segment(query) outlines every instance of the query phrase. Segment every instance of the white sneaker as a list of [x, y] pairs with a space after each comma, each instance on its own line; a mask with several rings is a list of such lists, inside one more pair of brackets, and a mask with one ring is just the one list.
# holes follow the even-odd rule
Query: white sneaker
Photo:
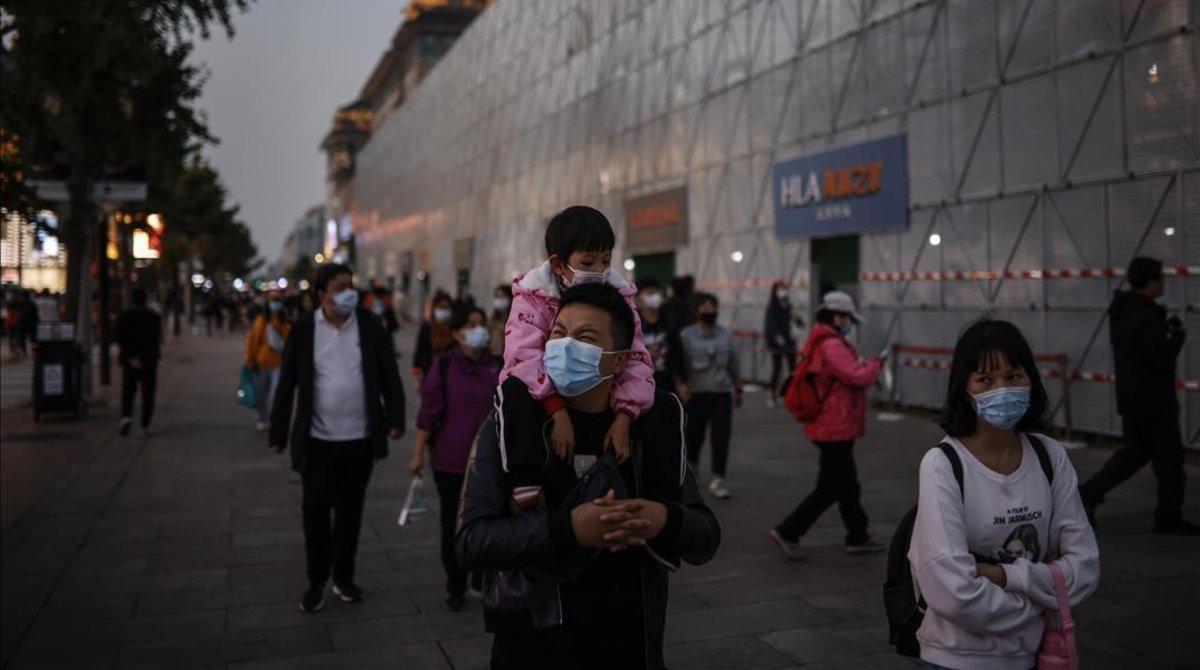
[[711, 495], [718, 499], [723, 500], [729, 499], [732, 493], [724, 486], [723, 478], [715, 477], [709, 484], [708, 489]]
[[773, 393], [767, 395], [766, 402], [766, 406], [771, 409], [774, 409], [776, 406], [776, 400]]
[[266, 431], [268, 427], [268, 423], [261, 421], [256, 421], [255, 426], [256, 431], [261, 433]]

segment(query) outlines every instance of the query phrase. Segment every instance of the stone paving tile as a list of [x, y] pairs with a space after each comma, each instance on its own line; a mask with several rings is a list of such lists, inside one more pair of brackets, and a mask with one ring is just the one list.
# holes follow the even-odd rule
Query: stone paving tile
[[887, 641], [887, 626], [882, 622], [877, 626], [858, 626], [841, 623], [831, 626], [796, 628], [761, 634], [757, 637], [798, 664], [822, 663], [893, 652]]
[[490, 666], [490, 656], [492, 644], [492, 634], [478, 634], [466, 637], [444, 639], [439, 642], [439, 646], [450, 663], [455, 670], [487, 670]]
[[316, 624], [305, 626], [230, 634], [193, 635], [175, 640], [124, 645], [118, 656], [119, 667], [125, 670], [160, 670], [164, 668], [196, 668], [224, 664], [297, 658], [331, 651], [328, 631], [324, 625]]
[[666, 623], [666, 643], [670, 645], [777, 630], [802, 625], [810, 626], [829, 622], [833, 620], [815, 608], [799, 600], [778, 600], [766, 602], [758, 602], [682, 613]]
[[219, 587], [228, 584], [229, 571], [224, 568], [207, 569], [165, 573], [127, 576], [76, 576], [64, 578], [56, 591], [64, 598], [86, 598], [110, 595], [133, 594], [179, 591], [190, 589]]
[[299, 592], [294, 599], [286, 602], [228, 608], [228, 628], [230, 632], [238, 632], [303, 625], [318, 620], [323, 624], [384, 618], [415, 614], [419, 612], [411, 597], [405, 593], [389, 593], [372, 593], [363, 602], [348, 604], [339, 602], [332, 594], [327, 594], [325, 607], [316, 617], [300, 612], [298, 606]]
[[13, 549], [5, 551], [3, 562], [3, 574], [5, 578], [51, 574], [59, 574], [73, 563], [75, 553], [78, 548], [79, 541], [56, 541], [25, 544], [13, 544]]
[[38, 622], [50, 624], [59, 623], [84, 623], [101, 622], [111, 619], [126, 619], [133, 616], [138, 596], [131, 595], [79, 600], [68, 600], [54, 597], [38, 612]]
[[[432, 670], [452, 669], [436, 643], [415, 643], [372, 649], [307, 655], [275, 660], [232, 663], [228, 666], [229, 670], [326, 670], [332, 668], [352, 668], [356, 670], [390, 670], [396, 668], [416, 668]], [[455, 665], [455, 670], [462, 670]]]
[[[264, 447], [248, 413], [229, 402], [227, 380], [235, 377], [240, 355], [237, 338], [186, 340], [168, 345], [158, 434], [150, 440], [115, 438], [113, 417], [87, 424], [99, 446], [0, 534], [3, 602], [0, 641], [5, 668], [315, 668], [340, 667], [487, 668], [492, 636], [484, 634], [480, 602], [470, 600], [463, 613], [446, 610], [435, 515], [402, 529], [394, 522], [407, 482], [405, 464], [410, 442], [394, 445], [392, 457], [378, 464], [368, 491], [357, 580], [369, 596], [361, 605], [332, 602], [318, 615], [302, 615], [295, 604], [305, 584], [297, 475]], [[753, 400], [736, 418], [729, 480], [734, 498], [711, 503], [723, 526], [723, 543], [715, 561], [671, 575], [666, 654], [671, 668], [916, 668], [887, 648], [880, 593], [884, 556], [846, 557], [840, 551], [844, 530], [835, 510], [830, 510], [803, 539], [811, 557], [800, 564], [784, 561], [764, 534], [808, 493], [815, 479], [817, 453], [785, 414], [769, 411]], [[1076, 613], [1086, 668], [1200, 668], [1200, 652], [1186, 626], [1200, 614], [1200, 554], [1194, 541], [1148, 535], [1154, 488], [1153, 475], [1143, 471], [1114, 493], [1100, 511], [1101, 587]], [[920, 455], [940, 437], [936, 426], [926, 419], [908, 419], [898, 424], [868, 423], [868, 435], [856, 447], [864, 501], [876, 538], [885, 541], [915, 498]], [[1069, 454], [1083, 478], [1097, 470], [1110, 452], [1088, 449]], [[1200, 518], [1200, 499], [1191, 496], [1187, 514]], [[199, 374], [203, 371], [228, 369], [228, 376]]]
[[697, 670], [740, 670], [746, 668], [767, 669], [788, 667], [793, 664], [789, 658], [762, 641], [752, 636], [740, 636], [704, 641], [700, 641], [666, 647], [663, 651], [667, 668], [687, 668]]
[[21, 645], [22, 651], [31, 653], [85, 649], [118, 649], [125, 643], [175, 639], [201, 634], [224, 634], [226, 630], [226, 612], [214, 611], [130, 619], [90, 620], [86, 626], [78, 622], [64, 623], [43, 623], [40, 618], [26, 636]]
[[4, 666], [6, 670], [93, 670], [111, 667], [115, 664], [118, 651], [115, 647], [107, 649], [94, 649], [67, 651], [51, 651], [36, 653], [20, 653], [15, 656]]
[[454, 637], [463, 637], [478, 633], [482, 630], [482, 617], [478, 611], [449, 612], [444, 611], [424, 613], [419, 616], [392, 617], [367, 621], [359, 621], [329, 624], [329, 631], [335, 650], [340, 650], [372, 647], [389, 644], [436, 640]]

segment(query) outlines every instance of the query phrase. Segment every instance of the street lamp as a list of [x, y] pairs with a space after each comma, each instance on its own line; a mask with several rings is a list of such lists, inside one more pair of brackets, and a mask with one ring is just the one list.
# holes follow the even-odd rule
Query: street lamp
[[934, 233], [929, 236], [929, 244], [933, 246], [939, 246], [942, 240], [940, 234]]
[[636, 266], [634, 259], [626, 259], [623, 264], [624, 269], [627, 271], [633, 271]]
[[731, 253], [731, 260], [736, 263], [741, 263], [744, 259], [744, 253], [740, 250], [736, 250]]
[[317, 252], [313, 257], [314, 261], [318, 264], [324, 263], [325, 258], [321, 252]]

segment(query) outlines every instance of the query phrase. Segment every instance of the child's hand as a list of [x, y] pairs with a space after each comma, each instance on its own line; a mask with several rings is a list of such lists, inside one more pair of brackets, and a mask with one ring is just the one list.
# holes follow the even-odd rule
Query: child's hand
[[617, 463], [623, 463], [630, 455], [629, 441], [629, 433], [631, 418], [623, 412], [619, 412], [610, 427], [604, 442], [605, 448], [612, 448]]
[[551, 434], [551, 445], [559, 459], [565, 460], [572, 454], [575, 441], [573, 427], [566, 408], [560, 408], [552, 414], [553, 426]]

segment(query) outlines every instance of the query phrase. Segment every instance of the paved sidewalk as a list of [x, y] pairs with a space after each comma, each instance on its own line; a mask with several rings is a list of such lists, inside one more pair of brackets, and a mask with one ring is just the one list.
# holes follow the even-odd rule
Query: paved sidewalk
[[[37, 445], [73, 455], [60, 478], [29, 507], [6, 519], [2, 539], [2, 625], [0, 640], [4, 668], [486, 668], [489, 644], [477, 602], [458, 614], [445, 610], [433, 519], [405, 529], [395, 525], [411, 437], [377, 468], [368, 494], [359, 565], [367, 600], [357, 606], [331, 602], [321, 614], [303, 615], [295, 608], [304, 581], [299, 482], [253, 428], [253, 415], [232, 402], [241, 348], [238, 338], [170, 340], [160, 378], [158, 432], [149, 439], [116, 437], [115, 409], [103, 406], [86, 422], [21, 427], [22, 433], [84, 433], [71, 440]], [[666, 653], [670, 668], [915, 668], [888, 649], [880, 596], [884, 556], [845, 558], [839, 550], [842, 532], [834, 510], [805, 539], [815, 550], [805, 563], [784, 563], [764, 533], [812, 487], [817, 455], [784, 413], [763, 408], [760, 396], [751, 396], [736, 420], [731, 466], [732, 501], [712, 503], [723, 524], [724, 541], [715, 561], [701, 568], [685, 568], [672, 582]], [[1121, 488], [1101, 511], [1102, 586], [1076, 615], [1086, 668], [1200, 668], [1200, 541], [1149, 535], [1154, 479], [1145, 471]], [[909, 418], [897, 423], [870, 423], [870, 436], [857, 446], [865, 503], [877, 537], [885, 540], [915, 497], [917, 463], [940, 434], [927, 419]], [[1094, 472], [1109, 452], [1093, 449], [1071, 453], [1083, 474]], [[3, 409], [4, 434], [21, 411], [20, 406]], [[1193, 485], [1189, 515], [1200, 520], [1200, 496]]]

